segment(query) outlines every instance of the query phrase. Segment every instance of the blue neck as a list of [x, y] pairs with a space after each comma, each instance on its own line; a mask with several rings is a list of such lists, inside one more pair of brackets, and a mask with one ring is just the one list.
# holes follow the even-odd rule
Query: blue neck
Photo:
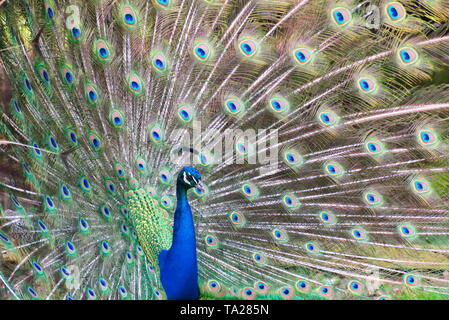
[[176, 194], [177, 196], [177, 204], [174, 216], [174, 223], [173, 240], [171, 250], [179, 248], [192, 250], [195, 249], [196, 254], [196, 240], [193, 219], [190, 206], [188, 202], [187, 195], [188, 190], [184, 184], [178, 181], [177, 184]]
[[159, 258], [161, 281], [168, 299], [186, 299], [190, 300], [198, 298], [198, 275], [195, 231], [191, 209], [187, 199], [187, 188], [182, 182], [177, 181], [177, 204], [174, 217], [174, 225], [172, 247], [167, 251], [162, 251]]

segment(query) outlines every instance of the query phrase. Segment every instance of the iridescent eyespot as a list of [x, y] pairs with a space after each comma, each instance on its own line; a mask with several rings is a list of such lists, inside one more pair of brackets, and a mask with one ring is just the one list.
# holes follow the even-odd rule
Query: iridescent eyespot
[[368, 239], [368, 235], [366, 231], [364, 229], [360, 228], [355, 228], [351, 230], [351, 234], [354, 239], [358, 241], [367, 241]]
[[373, 190], [372, 190], [364, 193], [363, 198], [366, 204], [370, 205], [371, 206], [379, 206], [383, 204], [383, 199], [381, 195], [375, 191]]
[[168, 196], [165, 196], [161, 197], [160, 203], [165, 209], [169, 209], [169, 210], [173, 208], [173, 203], [172, 199]]
[[265, 258], [263, 254], [261, 253], [254, 253], [252, 256], [253, 261], [257, 264], [262, 266], [266, 264]]
[[249, 183], [246, 183], [242, 185], [241, 190], [244, 196], [245, 196], [250, 200], [252, 200], [258, 196], [258, 191], [255, 186]]
[[144, 256], [144, 252], [141, 246], [137, 245], [136, 246], [136, 252], [138, 255], [138, 256], [142, 257]]
[[213, 236], [211, 235], [207, 235], [205, 238], [205, 242], [208, 247], [210, 247], [214, 248], [218, 247], [218, 243], [217, 239]]
[[105, 181], [105, 186], [108, 191], [112, 194], [115, 194], [116, 190], [115, 185], [111, 180], [107, 179]]
[[32, 151], [33, 156], [37, 158], [41, 158], [42, 157], [42, 153], [39, 147], [35, 142], [34, 144], [32, 144], [31, 153]]
[[127, 81], [128, 87], [131, 93], [138, 95], [142, 94], [144, 89], [144, 84], [142, 80], [138, 74], [133, 72], [127, 76]]
[[47, 144], [52, 151], [57, 152], [59, 151], [59, 147], [54, 137], [54, 136], [49, 135], [51, 136], [48, 136], [47, 139]]
[[411, 274], [405, 274], [403, 279], [406, 286], [411, 287], [415, 287], [420, 286], [421, 282], [421, 280], [417, 275]]
[[12, 110], [17, 114], [21, 114], [22, 112], [22, 111], [17, 101], [18, 100], [12, 99], [11, 98], [10, 105]]
[[239, 154], [244, 155], [248, 154], [249, 150], [249, 145], [246, 143], [237, 141], [235, 146], [236, 148], [236, 150]]
[[108, 42], [102, 39], [99, 39], [95, 41], [94, 45], [94, 49], [99, 61], [107, 63], [111, 61], [112, 57], [112, 52], [111, 47]]
[[138, 181], [134, 178], [133, 177], [129, 177], [128, 182], [129, 187], [134, 190], [138, 189], [139, 185]]
[[101, 150], [102, 148], [102, 142], [98, 135], [96, 133], [92, 132], [89, 133], [89, 138], [92, 149], [97, 152]]
[[328, 285], [324, 285], [318, 288], [318, 293], [322, 296], [328, 299], [332, 298], [334, 293], [334, 289], [330, 286]]
[[319, 248], [315, 243], [311, 242], [308, 242], [304, 244], [304, 246], [305, 250], [309, 253], [316, 254], [320, 252]]
[[204, 152], [198, 156], [199, 163], [201, 164], [201, 165], [206, 167], [212, 164], [213, 162], [213, 158], [211, 154]]
[[79, 182], [80, 186], [84, 192], [90, 192], [91, 190], [91, 186], [87, 179], [84, 177], [82, 177]]
[[127, 236], [129, 236], [129, 228], [125, 225], [127, 224], [122, 224], [120, 228], [120, 230], [122, 234], [122, 235]]
[[372, 79], [367, 77], [360, 77], [357, 82], [359, 90], [364, 93], [373, 93], [375, 92], [377, 88], [375, 80]]
[[400, 62], [405, 65], [410, 65], [415, 64], [418, 60], [418, 54], [415, 49], [414, 49], [410, 47], [404, 47], [398, 50], [398, 57]]
[[391, 300], [391, 297], [387, 295], [382, 295], [378, 297], [377, 300]]
[[98, 101], [98, 95], [96, 87], [91, 83], [87, 82], [85, 85], [85, 95], [87, 103], [92, 106], [96, 106]]
[[139, 172], [143, 172], [145, 171], [147, 166], [146, 165], [146, 161], [141, 157], [137, 157], [136, 162], [136, 167]]
[[375, 156], [379, 156], [383, 154], [385, 150], [383, 145], [381, 141], [377, 140], [369, 140], [365, 142], [364, 146], [366, 151], [371, 155]]
[[125, 255], [125, 260], [128, 265], [132, 264], [133, 262], [133, 258], [132, 253], [128, 251]]
[[61, 70], [61, 75], [64, 83], [70, 87], [72, 87], [74, 83], [74, 77], [73, 72], [71, 66], [67, 65], [68, 64], [63, 64], [60, 70]]
[[[48, 230], [45, 224], [40, 220], [38, 220], [38, 226], [42, 233], [44, 234], [48, 234]], [[7, 241], [5, 242], [9, 242], [10, 241], [6, 238]], [[2, 239], [5, 240], [5, 238]]]
[[155, 274], [155, 270], [154, 267], [152, 267], [149, 263], [147, 266], [148, 271], [153, 274]]
[[228, 294], [232, 296], [239, 296], [240, 292], [239, 288], [235, 287], [231, 287], [229, 290]]
[[78, 141], [76, 135], [74, 131], [70, 129], [67, 129], [66, 131], [66, 135], [68, 140], [72, 146], [76, 146], [78, 143]]
[[114, 165], [114, 169], [116, 174], [118, 178], [123, 179], [125, 175], [125, 170], [123, 164], [119, 163], [115, 163]]
[[28, 92], [28, 93], [32, 93], [32, 88], [31, 84], [28, 79], [26, 75], [24, 74], [22, 75], [24, 87]]
[[268, 290], [268, 286], [265, 282], [261, 281], [256, 281], [254, 284], [254, 288], [261, 294], [267, 294], [269, 289]]
[[111, 218], [111, 213], [109, 207], [104, 204], [100, 206], [99, 209], [100, 212], [107, 221], [109, 221]]
[[43, 270], [40, 265], [36, 262], [33, 262], [33, 267], [35, 271], [38, 275], [43, 275]]
[[322, 222], [327, 225], [333, 225], [337, 223], [337, 220], [334, 214], [328, 211], [322, 211], [319, 213], [319, 217], [321, 221]]
[[103, 257], [105, 257], [109, 255], [110, 253], [110, 247], [108, 242], [106, 241], [102, 241], [100, 245], [100, 250]]
[[129, 5], [124, 5], [121, 11], [122, 13], [122, 20], [125, 26], [130, 27], [134, 27], [137, 25], [138, 21], [138, 17], [134, 9], [134, 8]]
[[258, 47], [257, 42], [251, 39], [244, 39], [239, 42], [239, 49], [243, 56], [246, 57], [251, 57], [255, 55], [256, 54], [258, 50]]
[[269, 100], [268, 109], [270, 111], [276, 115], [285, 115], [289, 110], [289, 105], [288, 101], [284, 98], [280, 96], [275, 96]]
[[39, 295], [38, 294], [33, 288], [29, 287], [27, 288], [27, 292], [32, 298], [37, 299], [39, 298]]
[[203, 189], [202, 189], [195, 187], [193, 190], [194, 194], [199, 197], [203, 197], [207, 195], [209, 191], [208, 187], [207, 186], [203, 184]]
[[75, 26], [71, 28], [71, 34], [75, 40], [76, 40], [80, 39], [81, 35], [81, 32], [79, 27]]
[[218, 297], [223, 296], [224, 292], [225, 293], [224, 289], [221, 284], [217, 281], [212, 279], [213, 280], [209, 280], [206, 284], [206, 289], [213, 294]]
[[296, 283], [296, 289], [300, 292], [304, 293], [308, 293], [309, 292], [311, 288], [310, 284], [306, 281], [302, 280], [298, 280]]
[[323, 110], [317, 114], [317, 118], [319, 122], [322, 126], [329, 127], [336, 124], [338, 119], [338, 118], [334, 112], [330, 110]]
[[98, 280], [98, 284], [101, 291], [103, 292], [107, 292], [109, 288], [109, 287], [105, 279], [103, 278], [99, 278]]
[[358, 281], [354, 280], [352, 280], [348, 282], [347, 287], [350, 292], [354, 294], [359, 295], [363, 294], [364, 290], [364, 287], [362, 283]]
[[250, 288], [244, 288], [242, 291], [242, 297], [246, 300], [254, 300], [256, 297], [256, 291], [254, 289]]
[[45, 3], [45, 10], [47, 19], [52, 23], [55, 17], [53, 6], [53, 2], [48, 0], [46, 0]]
[[151, 197], [155, 197], [156, 195], [156, 191], [153, 187], [149, 186], [148, 186], [146, 190], [149, 196]]
[[304, 161], [301, 155], [295, 151], [291, 150], [292, 151], [288, 151], [284, 152], [283, 157], [284, 162], [290, 166], [295, 167], [300, 166]]
[[224, 102], [224, 111], [229, 115], [233, 116], [237, 116], [241, 114], [244, 110], [245, 108], [243, 102], [239, 99], [235, 97], [228, 97]]
[[347, 9], [343, 7], [336, 7], [338, 8], [334, 8], [331, 12], [332, 20], [337, 26], [341, 27], [345, 26], [351, 21], [352, 17], [351, 12]]
[[27, 177], [32, 177], [32, 173], [30, 169], [26, 164], [27, 163], [22, 163], [23, 171]]
[[190, 123], [193, 119], [193, 112], [191, 107], [187, 105], [183, 105], [178, 108], [178, 113], [177, 111], [178, 117], [181, 123]]
[[159, 175], [159, 179], [161, 183], [166, 184], [166, 185], [171, 183], [172, 179], [172, 175], [171, 174], [168, 170], [164, 169], [160, 171]]
[[166, 9], [170, 7], [172, 3], [172, 0], [153, 0], [157, 5], [164, 9]]
[[229, 214], [229, 218], [232, 224], [238, 227], [241, 227], [245, 225], [246, 221], [244, 216], [238, 212], [236, 211], [234, 211]]
[[301, 204], [297, 198], [292, 194], [287, 194], [282, 197], [282, 202], [285, 208], [288, 210], [292, 211], [298, 209], [301, 205]]
[[14, 195], [10, 194], [10, 198], [13, 204], [17, 209], [21, 209], [22, 207], [20, 203], [18, 201]]
[[164, 138], [164, 133], [161, 127], [158, 123], [156, 123], [149, 126], [149, 134], [151, 139], [154, 143], [159, 144], [163, 142]]
[[87, 233], [89, 231], [89, 227], [88, 223], [86, 219], [80, 218], [79, 221], [79, 228], [80, 232], [85, 233]]
[[422, 178], [419, 177], [412, 180], [411, 183], [412, 190], [416, 193], [420, 195], [424, 195], [429, 194], [432, 190], [428, 181]]
[[97, 298], [97, 297], [93, 289], [89, 287], [85, 289], [87, 290], [86, 291], [88, 300], [96, 300]]
[[49, 196], [45, 196], [44, 198], [44, 202], [46, 210], [50, 211], [54, 211], [55, 209], [55, 205], [51, 197]]
[[433, 130], [429, 129], [422, 129], [420, 130], [419, 130], [417, 135], [418, 141], [418, 143], [425, 147], [433, 147], [437, 146], [439, 141], [438, 138], [436, 134]]
[[129, 212], [127, 208], [128, 207], [122, 206], [120, 208], [121, 213], [126, 217], [124, 218], [128, 218], [129, 216]]
[[292, 300], [295, 295], [295, 293], [293, 289], [294, 288], [292, 288], [288, 286], [284, 286], [280, 288], [279, 288], [278, 292], [281, 298], [288, 300]]
[[214, 280], [209, 280], [207, 283], [207, 285], [208, 289], [212, 291], [216, 291], [219, 290], [220, 286], [218, 282]]
[[417, 237], [417, 235], [416, 228], [413, 226], [407, 223], [406, 223], [399, 225], [397, 228], [398, 231], [401, 236], [407, 239], [413, 239]]
[[36, 68], [38, 72], [40, 77], [44, 82], [44, 83], [48, 84], [50, 81], [49, 75], [46, 67], [45, 64], [41, 63], [38, 63], [36, 66]]
[[388, 4], [385, 7], [386, 16], [393, 22], [398, 22], [403, 21], [406, 15], [406, 11], [402, 5], [398, 2], [392, 2]]
[[312, 51], [309, 49], [301, 47], [294, 49], [294, 57], [296, 62], [301, 65], [305, 65], [309, 63], [312, 59]]
[[206, 43], [200, 43], [196, 45], [195, 45], [193, 49], [194, 57], [200, 61], [203, 62], [207, 61], [211, 57], [211, 53], [212, 51], [210, 46]]
[[329, 161], [331, 162], [326, 162], [324, 165], [324, 170], [326, 174], [333, 178], [339, 178], [345, 174], [343, 167], [338, 163], [334, 161]]
[[122, 111], [117, 109], [112, 109], [110, 113], [110, 122], [113, 127], [117, 129], [119, 129], [123, 128], [125, 120], [125, 119], [124, 115]]
[[67, 268], [68, 267], [62, 266], [60, 269], [60, 273], [64, 279], [69, 279], [70, 277], [70, 273]]
[[67, 253], [69, 257], [73, 257], [76, 256], [76, 249], [73, 243], [69, 241], [70, 242], [67, 242], [65, 247], [66, 251], [66, 253]]
[[154, 69], [160, 73], [165, 73], [163, 72], [167, 71], [167, 61], [164, 55], [160, 52], [158, 53], [156, 53], [152, 59], [152, 64]]
[[71, 198], [70, 191], [68, 187], [64, 184], [63, 183], [60, 187], [60, 197], [64, 200], [70, 200]]
[[284, 243], [288, 241], [288, 237], [286, 232], [283, 230], [278, 228], [274, 228], [271, 232], [271, 234], [274, 240], [280, 243]]

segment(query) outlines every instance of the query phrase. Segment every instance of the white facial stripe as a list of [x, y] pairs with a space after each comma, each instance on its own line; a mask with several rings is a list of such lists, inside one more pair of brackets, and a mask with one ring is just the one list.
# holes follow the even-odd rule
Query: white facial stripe
[[183, 175], [183, 180], [184, 180], [186, 184], [190, 184], [188, 180], [187, 179], [186, 172], [184, 172]]
[[198, 184], [197, 179], [196, 181], [195, 177], [192, 176], [192, 178], [195, 183], [195, 185]]

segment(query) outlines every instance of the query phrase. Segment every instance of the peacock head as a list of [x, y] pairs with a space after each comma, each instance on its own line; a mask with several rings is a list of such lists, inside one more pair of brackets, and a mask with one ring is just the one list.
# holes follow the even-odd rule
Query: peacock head
[[203, 191], [204, 191], [204, 188], [201, 181], [201, 176], [197, 169], [196, 169], [192, 167], [184, 167], [180, 172], [177, 179], [178, 181], [187, 187], [187, 189], [193, 188], [197, 188]]

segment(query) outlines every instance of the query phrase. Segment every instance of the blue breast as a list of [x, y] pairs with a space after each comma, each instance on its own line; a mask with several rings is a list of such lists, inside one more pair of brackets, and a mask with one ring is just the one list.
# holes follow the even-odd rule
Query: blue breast
[[172, 246], [169, 250], [162, 250], [159, 256], [159, 261], [161, 281], [164, 289], [169, 300], [195, 300], [199, 298], [198, 281], [198, 274], [195, 231], [190, 205], [187, 200], [187, 191], [184, 186], [178, 184], [177, 189], [177, 205], [174, 220], [174, 226]]

